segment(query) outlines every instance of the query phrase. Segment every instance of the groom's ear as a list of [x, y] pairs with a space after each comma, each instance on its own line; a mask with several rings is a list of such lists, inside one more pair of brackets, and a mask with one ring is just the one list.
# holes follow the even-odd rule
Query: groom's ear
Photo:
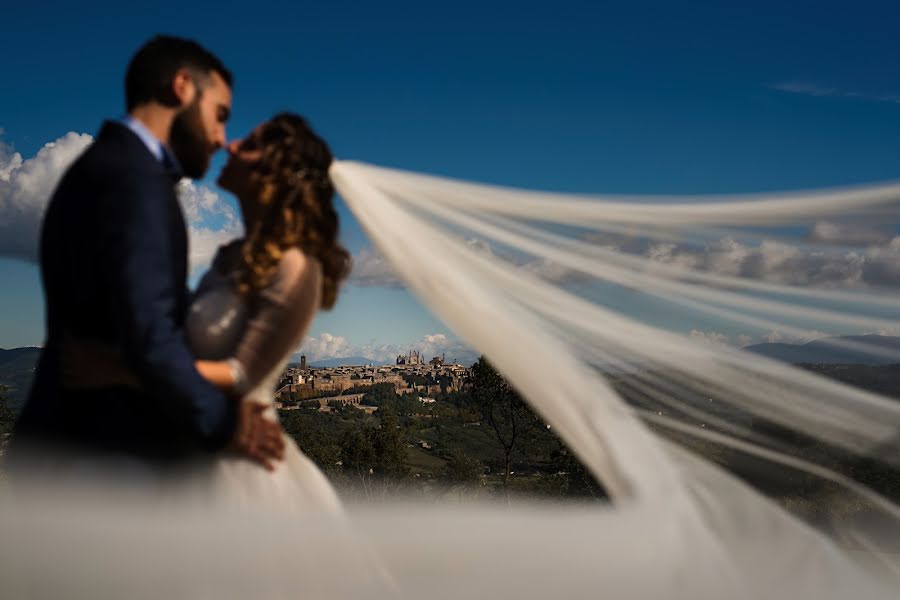
[[198, 92], [197, 82], [190, 72], [186, 69], [179, 69], [172, 78], [171, 87], [171, 93], [178, 102], [181, 107], [186, 106], [193, 102]]

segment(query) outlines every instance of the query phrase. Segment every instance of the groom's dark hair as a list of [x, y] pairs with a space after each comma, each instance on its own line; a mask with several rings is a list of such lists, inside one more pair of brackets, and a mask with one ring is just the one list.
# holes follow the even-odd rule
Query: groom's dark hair
[[170, 86], [173, 78], [179, 69], [188, 69], [194, 78], [201, 93], [208, 81], [211, 72], [217, 72], [231, 88], [234, 81], [231, 72], [227, 70], [221, 60], [193, 40], [165, 35], [157, 35], [143, 45], [131, 59], [126, 73], [125, 82], [126, 110], [130, 111], [137, 106], [153, 101], [168, 105], [173, 101]]

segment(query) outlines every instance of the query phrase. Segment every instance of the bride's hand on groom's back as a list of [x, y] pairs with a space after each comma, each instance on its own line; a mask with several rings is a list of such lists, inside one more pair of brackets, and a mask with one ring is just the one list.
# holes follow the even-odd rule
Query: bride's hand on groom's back
[[284, 441], [280, 425], [265, 418], [262, 413], [267, 409], [267, 405], [252, 401], [239, 401], [239, 408], [237, 428], [231, 445], [234, 450], [257, 462], [270, 471], [274, 469], [276, 462], [282, 460], [284, 453]]

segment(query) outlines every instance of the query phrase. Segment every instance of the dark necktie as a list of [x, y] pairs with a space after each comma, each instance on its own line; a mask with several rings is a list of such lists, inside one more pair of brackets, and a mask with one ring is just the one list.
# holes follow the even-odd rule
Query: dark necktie
[[183, 172], [177, 159], [169, 148], [163, 147], [163, 152], [162, 163], [165, 170], [172, 179], [173, 183], [177, 183], [183, 176]]

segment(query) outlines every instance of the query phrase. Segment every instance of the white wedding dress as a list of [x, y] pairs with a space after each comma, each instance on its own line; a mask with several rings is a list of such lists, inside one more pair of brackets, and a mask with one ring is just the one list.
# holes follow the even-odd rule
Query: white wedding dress
[[[246, 399], [270, 405], [267, 416], [275, 421], [274, 391], [292, 353], [303, 337], [320, 303], [321, 268], [317, 260], [307, 258], [297, 249], [287, 250], [272, 281], [264, 290], [242, 299], [234, 290], [233, 277], [240, 248], [238, 241], [219, 249], [211, 269], [202, 279], [192, 302], [186, 325], [188, 341], [196, 357], [217, 361], [235, 356], [243, 364], [252, 387]], [[225, 452], [213, 458], [210, 473], [213, 492], [217, 498], [230, 504], [257, 510], [275, 509], [289, 513], [314, 511], [336, 513], [341, 510], [337, 495], [325, 476], [289, 436], [285, 435], [285, 457], [270, 473], [256, 463], [236, 454]]]

